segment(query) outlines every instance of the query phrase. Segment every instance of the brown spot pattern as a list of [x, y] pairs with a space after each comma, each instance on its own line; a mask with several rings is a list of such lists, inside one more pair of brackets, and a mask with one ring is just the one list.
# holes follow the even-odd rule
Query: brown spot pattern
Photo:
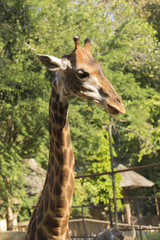
[[39, 225], [43, 219], [43, 211], [39, 211], [37, 221], [38, 226]]
[[72, 167], [73, 157], [74, 157], [73, 154], [73, 150], [71, 149], [69, 153], [69, 165], [68, 163], [69, 167], [70, 169]]
[[54, 186], [54, 187], [53, 191], [55, 195], [59, 196], [62, 192], [62, 190], [59, 183], [56, 182]]
[[[53, 218], [49, 215], [47, 215], [46, 218], [43, 223], [44, 226], [47, 226], [47, 229], [49, 233], [53, 233], [54, 230], [55, 232], [56, 228], [58, 228], [60, 226], [59, 221], [54, 218]], [[56, 236], [58, 232], [56, 230]]]
[[37, 237], [37, 239], [42, 240], [48, 240], [48, 239], [44, 234], [42, 228], [40, 228], [42, 227], [38, 228]]
[[50, 162], [53, 166], [55, 162], [54, 156], [52, 154], [50, 158]]
[[68, 147], [69, 147], [71, 143], [71, 138], [69, 133], [66, 138], [67, 146]]
[[60, 177], [60, 184], [63, 184], [61, 185], [66, 184], [67, 180], [68, 182], [70, 172], [69, 171], [68, 169], [63, 169], [65, 170], [62, 170]]
[[57, 108], [57, 103], [53, 101], [52, 104], [52, 110], [55, 111], [56, 111], [58, 107]]

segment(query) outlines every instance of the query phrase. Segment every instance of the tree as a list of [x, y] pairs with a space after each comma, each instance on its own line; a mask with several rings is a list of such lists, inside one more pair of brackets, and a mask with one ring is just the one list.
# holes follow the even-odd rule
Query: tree
[[[157, 43], [156, 33], [155, 29], [144, 20], [139, 17], [139, 13], [135, 6], [126, 1], [117, 1], [111, 5], [113, 21], [112, 24], [113, 34], [106, 45], [101, 45], [104, 55], [101, 59], [104, 63], [106, 59], [108, 61], [105, 65], [110, 77], [120, 93], [125, 103], [126, 108], [126, 112], [125, 116], [121, 116], [115, 120], [114, 143], [115, 141], [114, 147], [117, 154], [117, 161], [131, 166], [148, 164], [155, 162], [159, 162], [159, 124], [157, 121], [159, 117], [159, 111], [157, 111], [159, 107], [159, 81], [160, 69], [158, 64], [160, 53], [159, 43]], [[154, 194], [159, 192], [158, 167], [153, 170], [145, 170], [142, 174], [157, 183], [154, 189], [155, 193]], [[150, 195], [149, 192], [153, 193], [152, 189], [147, 189], [146, 194]], [[150, 172], [154, 170], [154, 175]]]
[[160, 39], [160, 33], [159, 20], [160, 8], [160, 4], [158, 0], [151, 0], [153, 1], [146, 0], [143, 0], [139, 1], [133, 1], [136, 7], [137, 9], [138, 7], [138, 12], [140, 17], [147, 20], [152, 26], [153, 24], [154, 29], [157, 31], [156, 35], [159, 41]]
[[1, 124], [0, 131], [1, 136], [0, 143], [0, 198], [2, 202], [2, 214], [8, 213], [6, 216], [8, 224], [8, 229], [12, 229], [13, 225], [13, 213], [19, 210], [20, 206], [22, 206], [25, 198], [27, 197], [25, 193], [25, 183], [23, 179], [23, 163], [22, 159], [28, 157], [35, 156], [36, 151], [41, 147], [42, 142], [44, 142], [43, 135], [46, 134], [47, 116], [46, 112], [47, 108], [46, 102], [41, 100], [48, 95], [48, 88], [50, 83], [44, 83], [44, 82], [39, 74], [39, 66], [36, 62], [35, 57], [31, 51], [24, 45], [25, 40], [30, 38], [33, 32], [32, 18], [31, 18], [28, 4], [24, 1], [1, 1], [0, 13], [1, 26], [0, 35], [1, 57], [0, 66], [1, 70], [0, 79], [0, 99], [1, 103], [0, 112], [0, 120]]
[[[5, 196], [0, 195], [5, 200], [9, 193], [5, 185], [4, 175], [12, 188], [12, 197], [21, 199], [23, 194], [17, 192], [19, 187], [24, 194], [24, 187], [19, 185], [19, 179], [21, 179], [22, 159], [28, 157], [34, 157], [46, 169], [48, 156], [48, 105], [50, 88], [54, 73], [44, 70], [36, 59], [36, 53], [45, 53], [59, 57], [73, 50], [73, 35], [80, 35], [82, 43], [87, 36], [91, 37], [92, 51], [95, 59], [102, 64], [105, 74], [113, 84], [117, 91], [121, 95], [126, 107], [126, 115], [114, 117], [114, 145], [117, 163], [121, 162], [131, 166], [158, 161], [159, 157], [159, 91], [160, 87], [159, 80], [160, 71], [159, 62], [160, 53], [156, 30], [158, 22], [151, 11], [143, 17], [140, 13], [143, 7], [137, 8], [142, 1], [135, 2], [123, 0], [113, 1], [92, 1], [44, 0], [24, 1], [11, 0], [6, 2], [2, 0], [0, 4], [0, 40], [1, 56], [0, 65], [1, 69], [0, 78], [1, 119], [2, 125], [0, 129], [1, 135], [1, 158], [0, 162], [1, 172], [1, 183]], [[108, 117], [103, 109], [94, 106], [90, 103], [82, 102], [73, 97], [70, 101], [69, 118], [76, 162], [76, 173], [83, 173], [87, 171], [108, 171], [109, 162], [108, 137], [105, 128], [108, 123]], [[158, 171], [155, 168], [154, 180], [149, 171], [144, 172], [150, 179], [157, 182], [157, 191], [159, 186]], [[93, 202], [107, 202], [107, 197], [103, 195], [91, 196]], [[99, 185], [103, 186], [104, 181], [110, 184], [111, 180], [108, 177], [97, 179]], [[88, 181], [88, 188], [96, 187], [96, 181]], [[111, 184], [106, 190], [111, 194]], [[153, 9], [158, 12], [158, 7]], [[97, 194], [101, 194], [96, 188]]]

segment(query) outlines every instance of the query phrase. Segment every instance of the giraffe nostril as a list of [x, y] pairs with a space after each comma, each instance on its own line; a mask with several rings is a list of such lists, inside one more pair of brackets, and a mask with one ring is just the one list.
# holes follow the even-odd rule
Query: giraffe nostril
[[118, 103], [122, 103], [122, 102], [121, 98], [117, 97], [116, 99]]

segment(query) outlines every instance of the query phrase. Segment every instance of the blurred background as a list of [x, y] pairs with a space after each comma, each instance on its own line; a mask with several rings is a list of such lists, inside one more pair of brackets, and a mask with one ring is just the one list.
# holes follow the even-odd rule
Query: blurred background
[[[80, 36], [82, 46], [86, 36], [91, 38], [91, 50], [96, 61], [100, 62], [106, 75], [122, 98], [126, 108], [126, 114], [112, 118], [112, 135], [114, 162], [115, 169], [120, 163], [128, 168], [160, 163], [160, 83], [159, 79], [160, 73], [160, 26], [159, 22], [160, 12], [160, 2], [156, 0], [98, 0], [71, 1], [65, 0], [0, 0], [0, 7], [0, 220], [5, 229], [9, 230], [18, 229], [17, 224], [29, 220], [34, 207], [43, 186], [48, 162], [49, 151], [48, 116], [48, 105], [54, 73], [43, 68], [36, 57], [36, 53], [47, 54], [60, 57], [71, 52], [74, 47], [73, 36]], [[82, 101], [72, 96], [69, 103], [69, 118], [72, 140], [76, 162], [75, 175], [99, 173], [111, 171], [108, 130], [109, 122], [109, 116], [105, 111], [89, 102]], [[112, 180], [110, 174], [94, 178], [76, 179], [71, 219], [81, 217], [96, 218], [101, 215], [100, 219], [107, 221], [106, 211], [114, 211], [112, 197], [113, 199]], [[159, 213], [160, 201], [160, 166], [144, 169], [137, 172], [154, 184], [149, 187], [140, 186], [135, 189], [127, 191], [127, 196], [131, 202], [131, 215], [137, 219], [144, 216], [157, 219], [154, 223], [150, 221], [141, 223], [158, 227], [160, 223]], [[124, 193], [121, 182], [123, 177], [118, 172], [115, 176], [116, 180], [116, 188], [117, 206], [120, 222], [128, 224], [125, 210]], [[98, 211], [95, 217], [92, 209], [97, 205], [105, 206], [103, 210]], [[139, 211], [133, 199], [142, 196], [145, 200], [139, 202]], [[81, 206], [92, 206], [86, 207], [82, 210]]]

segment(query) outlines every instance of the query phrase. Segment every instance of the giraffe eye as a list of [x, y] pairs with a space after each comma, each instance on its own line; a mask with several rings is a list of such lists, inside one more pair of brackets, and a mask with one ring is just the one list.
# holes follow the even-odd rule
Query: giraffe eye
[[84, 71], [83, 69], [79, 69], [78, 71], [77, 69], [77, 76], [80, 78], [84, 78], [89, 77], [89, 73]]

